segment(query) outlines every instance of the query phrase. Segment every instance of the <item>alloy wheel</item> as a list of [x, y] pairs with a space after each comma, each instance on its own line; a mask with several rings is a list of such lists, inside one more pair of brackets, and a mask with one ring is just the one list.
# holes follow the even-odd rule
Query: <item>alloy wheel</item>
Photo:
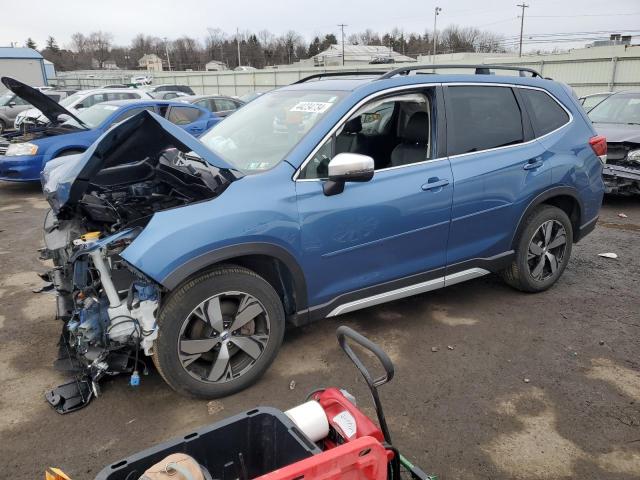
[[261, 356], [268, 344], [270, 332], [270, 322], [266, 310], [259, 300], [244, 292], [231, 291], [215, 295], [200, 303], [184, 320], [178, 340], [177, 346], [181, 365], [190, 375], [200, 381], [211, 383], [223, 383], [237, 378], [247, 372]]
[[535, 232], [530, 241], [527, 253], [527, 262], [530, 275], [537, 281], [544, 281], [554, 276], [562, 264], [567, 244], [567, 237], [565, 228], [561, 223], [555, 220], [548, 220], [543, 223]]

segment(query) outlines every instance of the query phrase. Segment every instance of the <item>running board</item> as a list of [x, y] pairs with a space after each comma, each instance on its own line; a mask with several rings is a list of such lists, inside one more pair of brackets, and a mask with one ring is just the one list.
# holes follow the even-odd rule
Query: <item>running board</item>
[[353, 301], [340, 305], [330, 312], [326, 317], [331, 317], [354, 311], [376, 305], [418, 294], [428, 292], [476, 278], [490, 273], [489, 271], [481, 268], [473, 268], [449, 275], [382, 293], [376, 295]]

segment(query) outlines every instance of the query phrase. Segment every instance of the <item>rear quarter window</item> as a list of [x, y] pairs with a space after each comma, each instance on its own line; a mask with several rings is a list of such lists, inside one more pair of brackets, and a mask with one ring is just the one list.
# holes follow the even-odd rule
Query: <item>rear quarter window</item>
[[557, 129], [569, 122], [570, 118], [566, 111], [548, 94], [544, 91], [525, 88], [520, 88], [520, 92], [531, 120], [533, 129], [536, 137], [540, 137]]

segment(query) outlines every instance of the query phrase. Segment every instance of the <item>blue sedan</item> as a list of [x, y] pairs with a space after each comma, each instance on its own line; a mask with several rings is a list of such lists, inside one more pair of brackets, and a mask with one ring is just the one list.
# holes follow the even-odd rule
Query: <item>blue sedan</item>
[[198, 136], [222, 119], [202, 107], [175, 102], [146, 100], [121, 100], [97, 104], [79, 112], [72, 116], [63, 114], [58, 117], [59, 122], [52, 122], [49, 126], [36, 128], [26, 133], [20, 132], [0, 137], [0, 180], [23, 182], [38, 181], [45, 164], [53, 159], [82, 152], [114, 125], [143, 111], [149, 111], [160, 115], [194, 136]]

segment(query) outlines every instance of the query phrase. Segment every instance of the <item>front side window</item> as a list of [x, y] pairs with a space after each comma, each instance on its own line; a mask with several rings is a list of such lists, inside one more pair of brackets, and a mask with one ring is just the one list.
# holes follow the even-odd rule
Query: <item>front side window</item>
[[343, 98], [346, 92], [340, 91], [318, 91], [302, 90], [279, 90], [263, 95], [217, 124], [200, 139], [206, 146], [218, 155], [244, 173], [255, 173], [272, 168], [281, 162], [291, 150], [309, 131], [321, 119]]
[[376, 170], [419, 163], [432, 158], [432, 139], [431, 109], [434, 90], [428, 89], [420, 92], [382, 97], [367, 103], [352, 115], [338, 130], [334, 136], [330, 137], [302, 169], [298, 178], [303, 179], [327, 179], [329, 161], [336, 155], [342, 153], [356, 153], [373, 157]]
[[1, 95], [0, 96], [0, 106], [4, 106], [8, 105], [8, 103], [12, 102], [14, 97], [14, 93], [10, 91], [8, 91]]
[[555, 130], [565, 124], [569, 122], [569, 117], [565, 110], [553, 99], [546, 93], [540, 90], [521, 88], [520, 92], [532, 122], [535, 135], [539, 137]]
[[449, 147], [449, 155], [464, 154], [521, 143], [524, 139], [521, 111], [511, 87], [479, 86], [449, 86], [447, 96], [447, 131]]

